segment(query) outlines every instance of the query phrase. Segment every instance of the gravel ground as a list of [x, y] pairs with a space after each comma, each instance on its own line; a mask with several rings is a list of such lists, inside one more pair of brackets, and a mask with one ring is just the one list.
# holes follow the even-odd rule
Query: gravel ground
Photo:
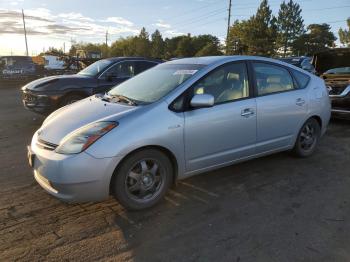
[[350, 121], [332, 121], [327, 133], [323, 138], [316, 153], [308, 159], [297, 159], [284, 152], [222, 169], [184, 180], [171, 190], [164, 201], [154, 208], [141, 212], [127, 212], [112, 198], [101, 203], [65, 204], [48, 195], [34, 181], [32, 172], [27, 163], [26, 148], [34, 131], [40, 127], [43, 118], [22, 108], [19, 87], [5, 87], [0, 85], [0, 240], [0, 260], [47, 261], [65, 260], [86, 261], [231, 261], [350, 261]]

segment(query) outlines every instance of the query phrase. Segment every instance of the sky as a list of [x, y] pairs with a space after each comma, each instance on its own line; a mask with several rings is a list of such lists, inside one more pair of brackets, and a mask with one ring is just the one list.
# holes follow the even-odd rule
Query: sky
[[[146, 27], [149, 34], [159, 29], [164, 37], [171, 37], [189, 33], [193, 35], [204, 34], [212, 34], [224, 41], [227, 29], [228, 4], [229, 0], [0, 0], [0, 55], [25, 55], [25, 45], [21, 9], [25, 10], [29, 55], [36, 55], [50, 47], [69, 50], [72, 41], [82, 42], [104, 43], [107, 29], [109, 45], [118, 38], [137, 35], [142, 27]], [[350, 0], [295, 0], [300, 4], [305, 25], [313, 23], [329, 23], [337, 38], [339, 27], [346, 28], [346, 20], [350, 15]], [[255, 13], [261, 0], [232, 0], [231, 22], [248, 18]], [[275, 15], [277, 14], [281, 0], [270, 0], [269, 3]]]

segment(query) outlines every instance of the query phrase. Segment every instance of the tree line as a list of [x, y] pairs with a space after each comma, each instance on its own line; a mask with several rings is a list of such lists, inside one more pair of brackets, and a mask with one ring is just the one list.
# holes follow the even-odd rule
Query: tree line
[[[292, 0], [283, 1], [276, 16], [272, 14], [272, 11], [267, 0], [263, 0], [254, 15], [245, 20], [237, 20], [229, 27], [229, 34], [225, 43], [221, 43], [217, 36], [209, 34], [194, 36], [189, 34], [168, 38], [164, 38], [158, 29], [151, 34], [143, 27], [138, 35], [119, 39], [115, 41], [109, 46], [105, 44], [81, 43], [73, 43], [68, 54], [75, 56], [77, 50], [84, 50], [87, 52], [100, 52], [103, 57], [120, 56], [141, 56], [165, 59], [197, 56], [220, 55], [226, 54], [231, 55], [237, 54], [244, 55], [256, 55], [273, 57], [278, 56], [282, 56], [311, 55], [317, 52], [322, 51], [335, 46], [336, 37], [331, 30], [331, 26], [327, 23], [317, 24], [312, 24], [305, 26], [300, 5]], [[338, 33], [340, 42], [344, 45], [350, 46], [350, 30], [341, 28]], [[350, 17], [347, 22], [348, 27], [350, 27]]]

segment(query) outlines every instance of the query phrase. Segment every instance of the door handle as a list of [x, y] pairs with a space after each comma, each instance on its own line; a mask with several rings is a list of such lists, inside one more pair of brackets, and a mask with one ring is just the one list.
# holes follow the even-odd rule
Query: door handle
[[305, 104], [305, 100], [301, 98], [298, 98], [296, 101], [296, 105], [301, 106], [303, 106]]
[[244, 108], [241, 112], [241, 116], [246, 117], [246, 118], [252, 115], [254, 115], [254, 110], [250, 108], [246, 108], [245, 110]]

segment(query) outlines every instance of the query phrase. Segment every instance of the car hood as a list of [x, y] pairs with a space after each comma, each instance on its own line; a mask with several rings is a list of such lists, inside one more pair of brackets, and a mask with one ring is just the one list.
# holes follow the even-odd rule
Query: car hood
[[318, 53], [313, 56], [312, 63], [315, 68], [316, 72], [320, 75], [330, 69], [342, 67], [349, 67], [350, 65], [350, 48], [337, 48], [333, 49], [330, 49], [330, 50]]
[[54, 112], [46, 118], [42, 126], [38, 131], [38, 138], [47, 142], [58, 145], [63, 138], [70, 133], [83, 126], [98, 121], [116, 121], [126, 114], [141, 108], [137, 106], [132, 106], [116, 103], [105, 102], [96, 96], [91, 96], [91, 97], [84, 99], [59, 109]]
[[31, 90], [33, 91], [40, 90], [40, 88], [47, 84], [52, 83], [59, 81], [67, 81], [79, 79], [91, 79], [90, 77], [82, 75], [76, 74], [72, 75], [63, 75], [51, 76], [38, 79], [31, 82], [26, 85], [21, 89], [26, 90]]

